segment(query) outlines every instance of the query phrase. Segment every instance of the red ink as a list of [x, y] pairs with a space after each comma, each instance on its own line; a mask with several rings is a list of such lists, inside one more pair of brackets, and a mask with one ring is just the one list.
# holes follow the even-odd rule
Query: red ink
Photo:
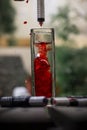
[[47, 51], [49, 51], [49, 49], [47, 49], [46, 43], [42, 42], [44, 43], [40, 42], [42, 43], [37, 43], [37, 45], [38, 51], [37, 56], [34, 61], [34, 65], [35, 79], [35, 88], [36, 96], [46, 96], [47, 98], [52, 97], [52, 74], [50, 69], [50, 65], [48, 61], [47, 55]]
[[27, 24], [27, 21], [24, 21], [24, 24]]

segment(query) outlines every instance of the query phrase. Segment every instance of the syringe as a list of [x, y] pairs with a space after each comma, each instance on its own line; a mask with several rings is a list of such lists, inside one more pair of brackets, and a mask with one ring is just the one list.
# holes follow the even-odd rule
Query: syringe
[[44, 7], [44, 0], [37, 0], [37, 21], [38, 21], [40, 26], [42, 26], [44, 21], [45, 21], [45, 15], [44, 10], [45, 12]]
[[[40, 26], [42, 26], [44, 21], [45, 21], [45, 15], [44, 11], [45, 13], [44, 6], [44, 0], [37, 0], [37, 21], [38, 21]], [[26, 0], [24, 0], [13, 0], [16, 1], [21, 1], [19, 2], [24, 1]], [[29, 1], [25, 2], [28, 3], [28, 2]]]

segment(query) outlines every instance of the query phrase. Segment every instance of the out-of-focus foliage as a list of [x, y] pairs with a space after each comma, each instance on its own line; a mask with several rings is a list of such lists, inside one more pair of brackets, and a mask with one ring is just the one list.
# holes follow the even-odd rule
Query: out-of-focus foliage
[[69, 40], [70, 33], [71, 34], [78, 34], [79, 33], [79, 29], [77, 27], [74, 23], [71, 17], [70, 18], [70, 13], [71, 9], [67, 4], [66, 6], [58, 8], [56, 13], [53, 15], [52, 14], [51, 23], [54, 27], [56, 31], [57, 36], [66, 41]]
[[72, 48], [64, 46], [60, 46], [62, 47], [57, 47], [56, 50], [56, 79], [57, 85], [61, 91], [60, 90], [60, 95], [87, 95], [87, 48], [77, 49]]
[[16, 39], [12, 38], [11, 37], [8, 41], [8, 46], [16, 46], [17, 44], [17, 43]]
[[76, 14], [77, 17], [83, 19], [83, 20], [87, 20], [87, 0], [78, 0], [72, 1], [74, 0], [69, 0], [69, 4], [71, 8], [72, 6], [72, 9]]
[[7, 33], [8, 34], [12, 33], [15, 29], [14, 20], [15, 15], [15, 11], [11, 3], [11, 0], [0, 0], [0, 35]]

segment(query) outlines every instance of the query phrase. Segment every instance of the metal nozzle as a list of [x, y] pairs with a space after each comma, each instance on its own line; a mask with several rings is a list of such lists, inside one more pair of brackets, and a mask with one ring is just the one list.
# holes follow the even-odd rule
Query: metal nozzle
[[41, 27], [44, 21], [45, 21], [44, 14], [44, 0], [37, 0], [37, 19], [40, 25]]

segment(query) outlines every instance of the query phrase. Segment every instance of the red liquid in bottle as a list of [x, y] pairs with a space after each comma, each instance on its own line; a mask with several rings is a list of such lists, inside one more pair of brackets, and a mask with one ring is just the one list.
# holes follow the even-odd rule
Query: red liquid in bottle
[[37, 57], [35, 58], [34, 62], [34, 66], [35, 80], [35, 90], [36, 96], [46, 96], [47, 98], [52, 97], [52, 74], [50, 69], [50, 65], [48, 61], [47, 55], [47, 51], [48, 51], [50, 50], [47, 50], [46, 45], [48, 43], [40, 42], [42, 43], [37, 43], [38, 51]]

